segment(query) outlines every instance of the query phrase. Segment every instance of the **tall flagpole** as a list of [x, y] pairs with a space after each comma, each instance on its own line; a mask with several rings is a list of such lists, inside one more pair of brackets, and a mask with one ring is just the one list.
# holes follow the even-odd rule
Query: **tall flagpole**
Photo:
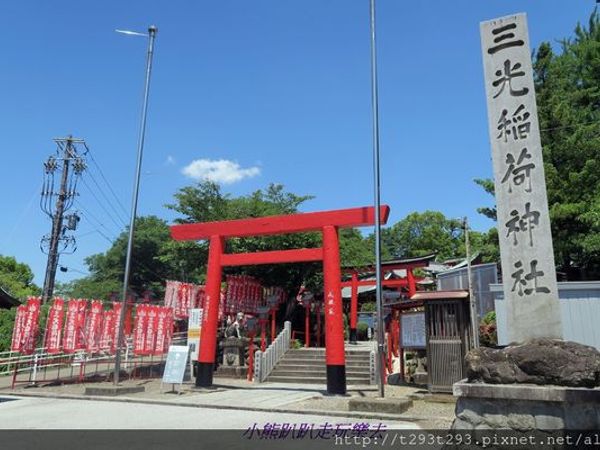
[[373, 133], [373, 158], [374, 180], [375, 227], [375, 260], [376, 282], [377, 328], [377, 362], [379, 395], [383, 398], [384, 394], [385, 368], [385, 359], [382, 287], [381, 260], [381, 239], [380, 235], [381, 231], [380, 220], [380, 170], [379, 137], [378, 96], [376, 51], [375, 0], [370, 0], [370, 24], [371, 46], [371, 83], [372, 105]]
[[[134, 187], [132, 198], [132, 207], [130, 219], [129, 231], [122, 297], [122, 305], [118, 320], [118, 328], [117, 345], [113, 381], [115, 385], [119, 383], [119, 379], [121, 362], [121, 348], [123, 344], [124, 336], [123, 326], [127, 308], [127, 299], [128, 289], [131, 267], [135, 221], [136, 217], [142, 160], [145, 137], [146, 121], [148, 105], [149, 89], [154, 47], [154, 42], [157, 31], [156, 26], [150, 26], [148, 30], [148, 44], [145, 81], [143, 101], [139, 134], [138, 139], [137, 158]], [[141, 33], [127, 31], [117, 30], [118, 32], [126, 34], [140, 35]]]

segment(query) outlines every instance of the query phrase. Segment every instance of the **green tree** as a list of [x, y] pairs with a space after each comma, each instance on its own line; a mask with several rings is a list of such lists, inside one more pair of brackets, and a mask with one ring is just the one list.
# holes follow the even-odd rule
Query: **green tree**
[[4, 309], [0, 309], [0, 352], [4, 352], [10, 350], [12, 338], [13, 326], [16, 314], [17, 309], [18, 308], [14, 307], [8, 310]]
[[[173, 242], [170, 236], [170, 231], [166, 222], [155, 216], [146, 216], [137, 218], [134, 241], [130, 285], [131, 290], [140, 295], [148, 289], [158, 295], [162, 294], [164, 280], [171, 278], [180, 278], [198, 257], [199, 251], [193, 242], [186, 245], [191, 251], [186, 255], [186, 259], [178, 260], [176, 256], [182, 244]], [[128, 235], [128, 231], [123, 231], [106, 252], [89, 256], [85, 261], [90, 273], [89, 276], [59, 286], [57, 293], [63, 295], [73, 297], [107, 299], [112, 292], [121, 293], [124, 273]]]
[[426, 211], [422, 213], [414, 212], [389, 228], [382, 230], [382, 244], [394, 258], [402, 258], [422, 256], [435, 252], [440, 260], [464, 256], [464, 242], [462, 225], [460, 220], [446, 218], [443, 213], [436, 211]]
[[349, 229], [341, 229], [339, 232], [340, 252], [341, 264], [344, 268], [349, 266], [356, 267], [374, 264], [374, 250], [373, 239], [370, 237], [365, 238], [358, 229], [347, 228]]
[[33, 282], [34, 275], [30, 268], [27, 264], [17, 262], [16, 258], [9, 256], [4, 256], [0, 255], [0, 287], [16, 298], [23, 300], [29, 296], [40, 294], [40, 289]]
[[[285, 191], [283, 185], [273, 184], [269, 185], [266, 190], [258, 190], [248, 195], [236, 197], [223, 193], [218, 185], [212, 182], [206, 181], [195, 185], [182, 188], [174, 195], [176, 202], [165, 206], [182, 215], [174, 221], [178, 223], [206, 222], [261, 217], [275, 215], [293, 214], [299, 212], [300, 205], [314, 197], [310, 196], [301, 196]], [[258, 278], [266, 285], [284, 286], [291, 292], [304, 282], [309, 288], [316, 288], [321, 282], [320, 263], [300, 263], [227, 268], [227, 273], [244, 273]], [[228, 239], [226, 251], [232, 253], [252, 252], [301, 248], [313, 248], [321, 246], [321, 237], [319, 233], [296, 233], [262, 237]], [[206, 270], [206, 256], [200, 267], [203, 274]], [[207, 253], [207, 242], [198, 244]]]

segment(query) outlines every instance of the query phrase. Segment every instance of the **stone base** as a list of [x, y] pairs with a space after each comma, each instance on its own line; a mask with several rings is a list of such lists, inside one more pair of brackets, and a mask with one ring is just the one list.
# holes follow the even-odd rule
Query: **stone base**
[[408, 410], [413, 404], [412, 400], [405, 398], [350, 398], [348, 405], [348, 409], [351, 411], [359, 411], [383, 413], [394, 414], [401, 414]]
[[427, 385], [428, 383], [428, 376], [427, 372], [415, 372], [413, 376], [413, 382], [416, 384]]
[[226, 378], [243, 379], [247, 378], [248, 367], [240, 366], [219, 366], [217, 370], [214, 374], [215, 377]]
[[107, 396], [115, 396], [135, 393], [144, 392], [146, 387], [142, 386], [110, 386], [106, 385], [104, 386], [86, 386], [84, 394], [86, 395]]
[[501, 384], [467, 383], [466, 380], [454, 384], [453, 391], [458, 398], [456, 408], [456, 417], [451, 429], [468, 430], [506, 429], [524, 432], [535, 430], [554, 430], [558, 429], [575, 430], [600, 430], [600, 388], [575, 388], [549, 385]]

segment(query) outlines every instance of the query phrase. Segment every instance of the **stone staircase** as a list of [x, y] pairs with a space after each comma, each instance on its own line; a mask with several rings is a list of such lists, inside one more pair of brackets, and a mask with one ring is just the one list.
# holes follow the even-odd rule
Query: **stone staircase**
[[[301, 349], [290, 349], [274, 368], [266, 380], [270, 382], [312, 384], [326, 384], [326, 373], [325, 352], [324, 348], [306, 348]], [[370, 347], [362, 348], [346, 348], [346, 379], [347, 385], [366, 385], [370, 384]]]

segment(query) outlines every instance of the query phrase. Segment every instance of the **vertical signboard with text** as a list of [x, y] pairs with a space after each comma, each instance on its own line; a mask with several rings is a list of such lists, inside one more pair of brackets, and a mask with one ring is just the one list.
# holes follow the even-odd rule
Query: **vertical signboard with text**
[[562, 331], [543, 163], [526, 15], [518, 14], [481, 23], [481, 35], [491, 147], [494, 171], [498, 229], [500, 244], [504, 294], [507, 305], [510, 341], [518, 342], [535, 337], [562, 338]]
[[190, 350], [190, 360], [195, 362], [198, 358], [199, 348], [201, 332], [201, 328], [203, 313], [203, 309], [189, 309], [188, 329], [188, 333], [187, 338], [188, 346]]

